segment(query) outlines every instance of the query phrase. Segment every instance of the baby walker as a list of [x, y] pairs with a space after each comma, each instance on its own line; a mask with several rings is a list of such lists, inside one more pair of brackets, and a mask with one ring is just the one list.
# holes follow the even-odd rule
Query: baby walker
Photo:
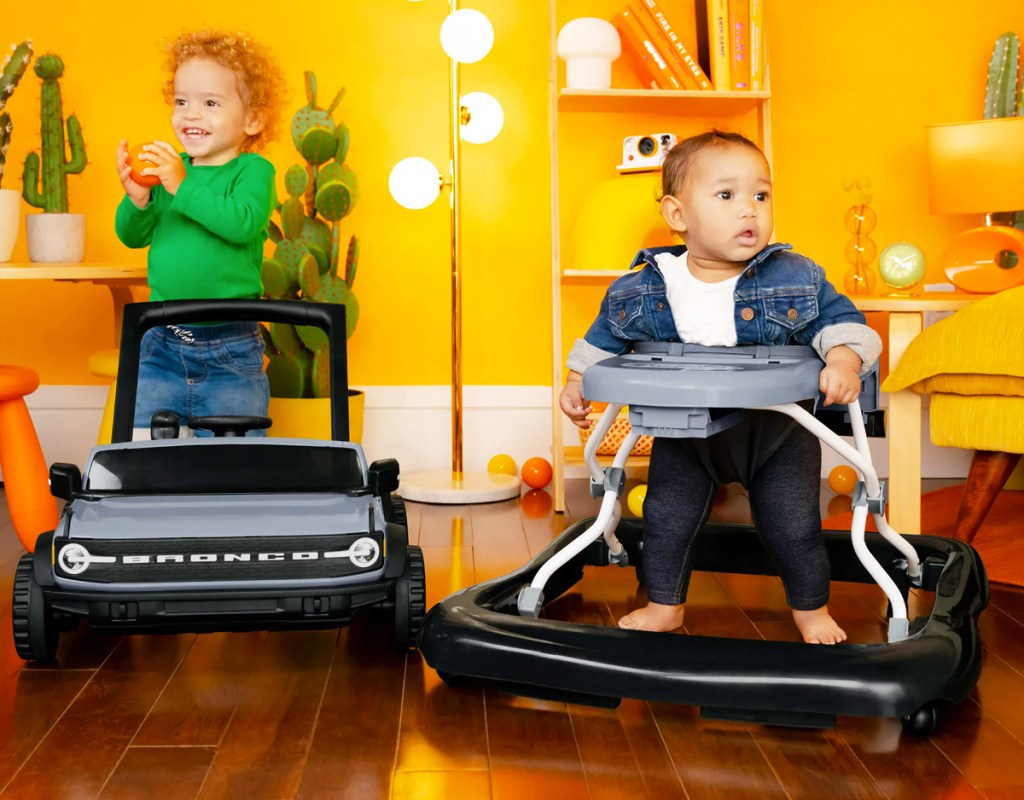
[[[516, 694], [615, 707], [622, 696], [700, 706], [704, 717], [807, 727], [832, 727], [837, 715], [901, 717], [907, 730], [924, 737], [935, 731], [940, 703], [963, 701], [978, 681], [982, 655], [976, 619], [988, 603], [988, 583], [981, 560], [968, 543], [926, 535], [903, 538], [886, 523], [885, 489], [872, 466], [860, 400], [847, 406], [854, 447], [797, 403], [817, 398], [821, 361], [811, 348], [799, 346], [750, 346], [718, 348], [672, 343], [638, 343], [634, 352], [592, 365], [584, 374], [584, 397], [610, 403], [584, 448], [594, 497], [603, 499], [597, 517], [575, 523], [525, 566], [510, 574], [456, 593], [430, 609], [421, 632], [420, 647], [427, 661], [447, 682], [463, 678], [484, 679]], [[850, 462], [861, 475], [854, 496], [851, 532], [823, 531], [834, 580], [879, 584], [889, 601], [888, 643], [823, 645], [656, 633], [541, 619], [540, 608], [573, 586], [582, 576], [584, 566], [631, 565], [642, 571], [642, 520], [620, 517], [625, 461], [639, 436], [706, 437], [737, 423], [744, 412], [734, 406], [740, 396], [747, 408], [770, 409], [792, 417]], [[776, 574], [753, 526], [709, 523], [695, 541], [694, 569], [741, 574]], [[608, 469], [600, 468], [595, 452], [623, 405], [628, 405], [631, 428]], [[910, 621], [906, 613], [909, 587], [935, 594], [931, 615]], [[865, 533], [867, 514], [871, 513], [879, 533]]]

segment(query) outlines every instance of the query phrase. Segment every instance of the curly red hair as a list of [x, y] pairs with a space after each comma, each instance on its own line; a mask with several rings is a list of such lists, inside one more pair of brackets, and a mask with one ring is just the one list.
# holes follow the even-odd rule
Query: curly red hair
[[203, 30], [183, 33], [167, 45], [167, 66], [171, 76], [162, 88], [167, 103], [174, 103], [174, 74], [183, 62], [195, 58], [211, 59], [233, 70], [238, 77], [240, 94], [247, 107], [261, 114], [264, 125], [259, 132], [248, 137], [243, 146], [244, 151], [261, 151], [271, 141], [275, 139], [280, 126], [285, 95], [285, 80], [278, 64], [268, 48], [240, 31]]

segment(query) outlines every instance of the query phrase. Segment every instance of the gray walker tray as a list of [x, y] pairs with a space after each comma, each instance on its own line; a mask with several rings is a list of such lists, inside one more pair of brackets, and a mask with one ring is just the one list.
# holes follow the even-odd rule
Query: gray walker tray
[[[888, 641], [895, 642], [908, 637], [907, 605], [900, 588], [864, 543], [867, 515], [871, 513], [880, 534], [905, 557], [907, 582], [920, 587], [923, 568], [915, 548], [887, 524], [885, 513], [886, 494], [872, 463], [859, 399], [847, 405], [855, 447], [849, 444], [798, 404], [817, 398], [822, 361], [811, 347], [797, 346], [706, 347], [673, 343], [638, 343], [633, 353], [607, 359], [587, 369], [582, 380], [585, 398], [609, 403], [583, 450], [590, 476], [592, 496], [602, 498], [601, 509], [591, 525], [544, 563], [518, 597], [517, 605], [520, 616], [537, 617], [544, 602], [544, 586], [554, 573], [603, 536], [612, 562], [625, 567], [629, 557], [614, 533], [621, 519], [621, 496], [625, 482], [625, 462], [641, 434], [680, 438], [706, 438], [737, 423], [743, 416], [742, 408], [772, 410], [789, 416], [842, 456], [856, 469], [860, 477], [853, 498], [852, 546], [860, 562], [881, 588], [889, 601]], [[622, 407], [628, 405], [631, 428], [607, 470], [597, 462], [596, 451]]]

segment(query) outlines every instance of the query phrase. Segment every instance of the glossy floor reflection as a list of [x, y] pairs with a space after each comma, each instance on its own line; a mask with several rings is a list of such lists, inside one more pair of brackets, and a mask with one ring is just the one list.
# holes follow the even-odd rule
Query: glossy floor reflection
[[[995, 800], [1024, 797], [1024, 591], [993, 586], [992, 604], [981, 618], [987, 660], [977, 689], [967, 701], [944, 714], [939, 733], [927, 742], [909, 738], [896, 720], [844, 717], [832, 731], [806, 731], [702, 720], [695, 708], [627, 700], [615, 711], [510, 697], [484, 688], [448, 688], [414, 651], [399, 657], [392, 652], [389, 621], [363, 617], [346, 630], [121, 637], [79, 631], [64, 636], [56, 665], [25, 665], [16, 657], [10, 635], [11, 590], [20, 547], [0, 503], [0, 608], [6, 630], [0, 646], [0, 798], [244, 798], [251, 800], [298, 798], [555, 798], [829, 798], [985, 798]], [[507, 503], [459, 507], [409, 504], [410, 537], [425, 553], [429, 605], [457, 589], [516, 568], [571, 523], [597, 509], [583, 481], [570, 481], [568, 514], [556, 515], [544, 490]], [[694, 581], [687, 619], [688, 632], [760, 638], [796, 639], [780, 587], [775, 579], [699, 573]], [[596, 570], [547, 610], [554, 617], [606, 625], [645, 599], [630, 570]], [[855, 641], [883, 640], [885, 600], [869, 586], [835, 585], [832, 609]], [[742, 493], [732, 489], [719, 496], [715, 517], [743, 522], [750, 515]], [[825, 490], [822, 512], [836, 499]]]

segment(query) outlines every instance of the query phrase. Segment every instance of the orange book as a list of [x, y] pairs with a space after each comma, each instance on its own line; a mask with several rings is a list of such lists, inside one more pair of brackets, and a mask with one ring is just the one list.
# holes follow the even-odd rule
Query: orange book
[[719, 91], [729, 91], [731, 87], [728, 0], [706, 0], [707, 6], [707, 17], [710, 59], [711, 78], [715, 89]]
[[764, 29], [764, 0], [750, 0], [750, 61], [751, 75], [750, 88], [754, 91], [762, 91], [766, 89], [766, 68]]
[[672, 74], [668, 64], [649, 38], [631, 10], [627, 7], [619, 13], [617, 21], [619, 29], [628, 47], [639, 76], [644, 83], [660, 89], [681, 89], [679, 81]]
[[655, 47], [668, 68], [670, 81], [675, 84], [671, 88], [691, 90], [699, 88], [687, 69], [671, 47], [664, 34], [647, 10], [642, 0], [628, 0], [627, 8], [632, 14], [644, 32], [648, 41]]
[[[713, 88], [710, 81], [699, 64], [695, 56], [696, 50], [692, 55], [685, 43], [682, 36], [668, 19], [656, 0], [640, 0], [661, 30], [665, 37], [684, 67], [692, 77], [698, 89], [709, 89]], [[690, 21], [695, 23], [695, 19]]]
[[749, 0], [728, 0], [729, 24], [731, 85], [732, 90], [749, 90], [751, 77], [750, 56], [750, 7]]

